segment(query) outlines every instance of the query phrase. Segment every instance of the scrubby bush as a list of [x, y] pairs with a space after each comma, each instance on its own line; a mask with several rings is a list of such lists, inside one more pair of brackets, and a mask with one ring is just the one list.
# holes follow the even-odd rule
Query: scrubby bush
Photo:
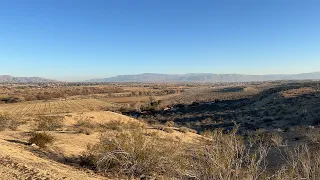
[[98, 130], [99, 125], [90, 121], [91, 120], [85, 120], [82, 119], [78, 120], [74, 126], [74, 130], [79, 133], [89, 135], [93, 133]]
[[206, 130], [200, 133], [200, 134], [205, 137], [207, 138], [211, 138], [213, 135], [212, 131], [208, 130]]
[[82, 157], [82, 165], [87, 165], [99, 172], [107, 174], [111, 174], [133, 178], [141, 177], [141, 175], [149, 175], [162, 176], [166, 179], [215, 179], [219, 180], [232, 179], [262, 179], [267, 176], [265, 172], [266, 166], [266, 157], [270, 148], [262, 144], [256, 144], [254, 149], [248, 148], [245, 144], [241, 136], [236, 135], [237, 128], [226, 135], [221, 128], [210, 133], [210, 138], [204, 139], [199, 143], [177, 143], [171, 139], [161, 138], [156, 134], [152, 135], [145, 135], [143, 130], [123, 132], [113, 137], [101, 135], [100, 142], [95, 145], [88, 147], [87, 151]]
[[24, 99], [20, 97], [4, 97], [6, 98], [1, 98], [0, 101], [7, 103], [18, 103], [22, 101]]
[[271, 145], [277, 147], [285, 145], [284, 138], [279, 132], [274, 132], [269, 135], [271, 143]]
[[81, 134], [90, 135], [94, 133], [94, 130], [90, 128], [86, 127], [78, 127], [77, 130], [77, 132]]
[[320, 141], [320, 129], [316, 128], [312, 126], [295, 126], [297, 127], [292, 127], [291, 126], [290, 131], [294, 132], [297, 137], [302, 137], [306, 138], [307, 141], [313, 143], [319, 143]]
[[76, 124], [74, 126], [75, 131], [77, 131], [77, 132], [89, 135], [95, 132], [103, 132], [107, 130], [121, 131], [125, 130], [134, 129], [140, 129], [146, 125], [143, 123], [131, 121], [125, 122], [123, 122], [119, 120], [115, 120], [109, 121], [102, 123], [96, 123], [89, 120], [91, 119], [80, 119], [82, 120], [78, 120]]
[[180, 129], [179, 127], [179, 131], [185, 133], [191, 132], [190, 131], [190, 129], [185, 127], [181, 127]]
[[227, 134], [223, 133], [223, 129], [219, 129], [210, 133], [207, 130], [206, 134], [212, 139], [204, 143], [195, 147], [191, 146], [186, 153], [188, 157], [187, 159], [189, 164], [187, 170], [189, 178], [196, 179], [213, 179], [217, 180], [232, 179], [262, 179], [266, 168], [266, 161], [265, 159], [267, 155], [269, 150], [268, 146], [265, 146], [261, 144], [257, 144], [257, 148], [253, 149], [246, 147], [243, 138], [240, 136], [236, 135], [236, 129]]
[[22, 122], [13, 118], [9, 115], [5, 113], [1, 113], [3, 114], [0, 114], [0, 131], [3, 131], [7, 129], [13, 130], [17, 130], [18, 126], [19, 126], [23, 123]]
[[299, 179], [312, 180], [316, 180], [320, 179], [320, 150], [318, 147], [314, 148], [310, 148], [310, 146], [309, 146], [305, 144], [298, 146], [291, 150], [287, 149], [286, 152], [287, 156], [285, 156], [286, 163], [276, 174], [274, 179], [280, 180], [285, 179]]
[[54, 138], [54, 137], [50, 135], [45, 132], [35, 132], [35, 134], [34, 132], [29, 140], [30, 145], [31, 144], [35, 144], [41, 148], [46, 148], [47, 146], [48, 145], [53, 143], [55, 139]]
[[303, 136], [305, 136], [307, 139], [308, 140], [313, 143], [319, 143], [320, 141], [320, 130], [315, 128], [309, 128], [306, 130], [301, 132]]
[[283, 143], [284, 139], [282, 135], [278, 132], [269, 132], [263, 130], [263, 129], [259, 129], [255, 131], [250, 133], [248, 137], [248, 139], [250, 146], [253, 146], [255, 144], [259, 144], [261, 143], [270, 146], [278, 147], [284, 145]]
[[147, 138], [141, 130], [134, 130], [136, 131], [122, 132], [114, 137], [106, 136], [102, 136], [99, 143], [88, 148], [88, 152], [82, 157], [83, 163], [91, 166], [101, 173], [111, 173], [115, 175], [125, 175], [129, 177], [139, 177], [142, 175], [150, 175], [154, 174], [163, 175], [172, 175], [176, 169], [176, 154], [179, 153], [178, 147], [174, 143], [164, 142], [160, 138], [152, 137], [152, 140]]
[[196, 130], [185, 127], [181, 127], [180, 129], [179, 127], [179, 131], [183, 133], [189, 133], [187, 132], [196, 133], [198, 132]]
[[105, 129], [112, 130], [121, 131], [127, 129], [139, 129], [145, 126], [144, 123], [137, 122], [131, 121], [125, 122], [117, 120], [113, 120], [111, 121], [106, 122], [102, 124], [101, 125], [101, 126], [104, 131]]
[[54, 131], [62, 128], [64, 123], [63, 121], [63, 117], [53, 116], [40, 116], [35, 120], [36, 122], [36, 130], [41, 131]]
[[167, 121], [165, 124], [165, 126], [170, 127], [174, 127], [175, 125], [174, 121]]

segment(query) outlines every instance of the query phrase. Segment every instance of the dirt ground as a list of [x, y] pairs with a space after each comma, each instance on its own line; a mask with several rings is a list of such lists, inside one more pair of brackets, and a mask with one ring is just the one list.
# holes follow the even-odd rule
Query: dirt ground
[[[6, 180], [25, 179], [36, 180], [59, 179], [72, 179], [76, 180], [81, 179], [107, 179], [106, 177], [100, 176], [89, 170], [76, 166], [78, 165], [73, 166], [71, 162], [66, 161], [78, 156], [86, 150], [88, 145], [97, 143], [99, 141], [100, 133], [94, 133], [90, 135], [81, 134], [71, 131], [50, 131], [49, 134], [53, 136], [56, 140], [48, 149], [42, 150], [35, 146], [28, 145], [28, 139], [30, 136], [31, 129], [27, 126], [22, 126], [16, 131], [4, 131], [0, 132], [0, 179]], [[103, 111], [94, 111], [90, 112], [61, 114], [65, 116], [64, 121], [65, 126], [68, 127], [74, 125], [79, 119], [100, 123], [117, 120], [124, 123], [133, 122], [140, 122], [135, 119], [130, 118], [126, 116], [111, 112]], [[177, 141], [188, 142], [193, 142], [201, 136], [193, 133], [183, 133], [176, 131], [170, 134], [159, 130], [146, 127], [146, 132], [150, 133], [154, 132], [159, 133], [161, 137], [170, 138]], [[112, 131], [103, 132], [110, 136], [114, 136], [116, 132]]]

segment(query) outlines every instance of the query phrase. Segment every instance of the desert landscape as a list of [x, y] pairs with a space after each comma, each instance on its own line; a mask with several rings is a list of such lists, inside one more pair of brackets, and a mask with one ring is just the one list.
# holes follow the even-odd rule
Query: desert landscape
[[320, 180], [320, 0], [136, 0], [0, 0], [0, 180]]
[[[106, 84], [102, 83], [77, 85], [66, 83], [62, 86], [57, 83], [2, 84], [0, 111], [1, 177], [5, 179], [295, 179], [299, 178], [314, 179], [318, 177], [319, 149], [317, 148], [320, 141], [319, 116], [320, 81], [270, 81], [264, 82], [214, 84], [208, 83], [199, 84], [149, 83], [124, 83]], [[24, 98], [31, 94], [43, 94], [47, 96], [36, 96], [37, 100]], [[72, 88], [77, 93], [63, 94]], [[117, 90], [112, 92], [105, 89]]]

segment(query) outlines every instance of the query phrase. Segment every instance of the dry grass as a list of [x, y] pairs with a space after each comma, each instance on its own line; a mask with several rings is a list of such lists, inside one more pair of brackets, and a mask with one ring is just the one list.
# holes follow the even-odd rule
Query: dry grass
[[54, 131], [62, 128], [64, 124], [63, 117], [57, 116], [38, 116], [35, 121], [36, 123], [36, 125], [35, 130], [40, 131]]
[[3, 113], [1, 114], [0, 115], [0, 131], [9, 130], [17, 130], [17, 129], [22, 123], [23, 122], [19, 121], [16, 119], [12, 117], [8, 114], [7, 113]]
[[266, 132], [261, 129], [258, 130], [253, 132], [249, 134], [248, 139], [249, 144], [251, 147], [255, 144], [261, 144], [259, 143], [265, 144], [269, 146], [277, 147], [285, 145], [284, 141], [284, 137], [278, 132]]
[[266, 162], [265, 159], [268, 153], [269, 148], [260, 144], [253, 150], [246, 147], [242, 138], [236, 135], [236, 129], [228, 134], [224, 134], [222, 130], [213, 131], [210, 138], [204, 139], [204, 143], [190, 144], [177, 143], [171, 139], [164, 139], [159, 137], [156, 133], [151, 136], [146, 136], [143, 130], [137, 130], [122, 132], [115, 137], [105, 136], [101, 136], [100, 142], [93, 146], [89, 147], [87, 152], [82, 156], [83, 164], [87, 165], [102, 173], [135, 178], [144, 175], [153, 175], [157, 177], [161, 176], [167, 179], [223, 179], [259, 179], [265, 177]]
[[197, 133], [197, 131], [186, 127], [182, 127], [177, 130], [183, 133], [187, 133], [192, 132], [193, 133]]
[[115, 131], [121, 131], [125, 130], [136, 129], [138, 130], [145, 127], [145, 124], [143, 123], [132, 121], [122, 122], [124, 121], [118, 120], [112, 120], [104, 122], [94, 122], [87, 118], [88, 119], [81, 119], [77, 121], [73, 128], [73, 130], [77, 131], [77, 132], [89, 135], [95, 132], [99, 132], [110, 131], [110, 130]]
[[128, 177], [139, 177], [142, 175], [151, 175], [155, 173], [159, 175], [172, 175], [176, 169], [174, 160], [176, 155], [179, 151], [177, 147], [174, 143], [166, 142], [155, 136], [152, 137], [152, 140], [147, 138], [141, 130], [134, 130], [136, 131], [122, 132], [115, 137], [105, 136], [101, 136], [100, 143], [97, 144], [88, 148], [88, 152], [82, 158], [86, 164], [94, 167], [98, 171], [106, 174], [110, 173], [119, 176], [124, 175]]
[[138, 122], [131, 121], [125, 122], [117, 120], [113, 120], [106, 122], [102, 124], [101, 125], [102, 129], [105, 130], [115, 130], [119, 131], [131, 129], [136, 129], [138, 130], [146, 126], [145, 125], [145, 124]]
[[312, 142], [313, 143], [319, 143], [320, 141], [320, 131], [319, 129], [311, 128], [306, 129], [308, 130], [302, 131], [302, 135], [306, 137], [308, 141]]
[[303, 137], [306, 138], [307, 141], [313, 143], [319, 143], [320, 141], [320, 129], [316, 128], [312, 126], [295, 126], [297, 127], [292, 127], [290, 130], [297, 136]]
[[266, 163], [266, 157], [269, 151], [269, 147], [262, 144], [257, 144], [257, 148], [253, 149], [249, 148], [245, 146], [243, 138], [240, 136], [236, 135], [236, 129], [228, 134], [224, 134], [222, 130], [217, 130], [210, 133], [208, 132], [206, 133], [207, 137], [211, 137], [211, 141], [207, 141], [207, 143], [200, 146], [195, 147], [193, 146], [188, 150], [189, 154], [189, 165], [190, 169], [188, 169], [187, 173], [190, 178], [197, 179], [215, 179], [219, 180], [230, 179], [261, 179], [265, 177]]
[[297, 146], [293, 149], [289, 150], [289, 149], [286, 150], [286, 154], [284, 157], [287, 163], [275, 174], [274, 179], [280, 180], [284, 179], [288, 180], [295, 179], [316, 180], [320, 179], [320, 149], [318, 148], [313, 149], [309, 146], [305, 144]]
[[98, 128], [98, 124], [90, 121], [89, 119], [81, 119], [77, 121], [73, 128], [73, 130], [74, 130], [79, 133], [89, 135], [95, 132]]
[[164, 125], [168, 127], [174, 127], [175, 126], [175, 122], [173, 121], [167, 121]]

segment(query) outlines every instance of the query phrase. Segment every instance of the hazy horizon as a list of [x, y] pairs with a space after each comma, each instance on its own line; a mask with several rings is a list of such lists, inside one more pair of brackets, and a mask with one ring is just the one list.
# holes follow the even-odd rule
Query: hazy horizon
[[74, 1], [66, 1], [58, 0], [50, 1], [32, 0], [28, 1], [18, 0], [5, 0], [0, 2], [0, 75], [25, 76], [34, 76], [67, 81], [79, 81], [97, 78], [105, 78], [120, 75], [149, 73], [174, 74], [200, 73], [261, 75], [266, 74], [294, 74], [314, 72], [320, 71], [320, 1], [306, 0], [286, 0], [282, 1], [272, 0], [253, 1], [249, 0], [229, 0], [225, 1], [217, 0], [188, 1], [176, 0], [151, 1], [143, 0], [106, 1], [94, 0], [89, 2], [84, 0]]
[[55, 80], [61, 81], [72, 82], [79, 82], [97, 79], [102, 79], [115, 77], [120, 76], [131, 76], [145, 74], [158, 74], [175, 75], [179, 75], [198, 74], [215, 74], [219, 75], [230, 74], [240, 75], [259, 76], [278, 75], [293, 75], [309, 73], [320, 73], [320, 71], [313, 71], [315, 72], [310, 72], [292, 73], [286, 73], [266, 74], [248, 74], [230, 73], [212, 73], [208, 72], [190, 73], [155, 73], [149, 72], [134, 74], [122, 74], [111, 76], [92, 77], [86, 77], [82, 78], [76, 77], [64, 77], [61, 79], [57, 78], [53, 78], [42, 76], [18, 76], [7, 74], [0, 74], [0, 76], [6, 75], [14, 77], [37, 77]]

